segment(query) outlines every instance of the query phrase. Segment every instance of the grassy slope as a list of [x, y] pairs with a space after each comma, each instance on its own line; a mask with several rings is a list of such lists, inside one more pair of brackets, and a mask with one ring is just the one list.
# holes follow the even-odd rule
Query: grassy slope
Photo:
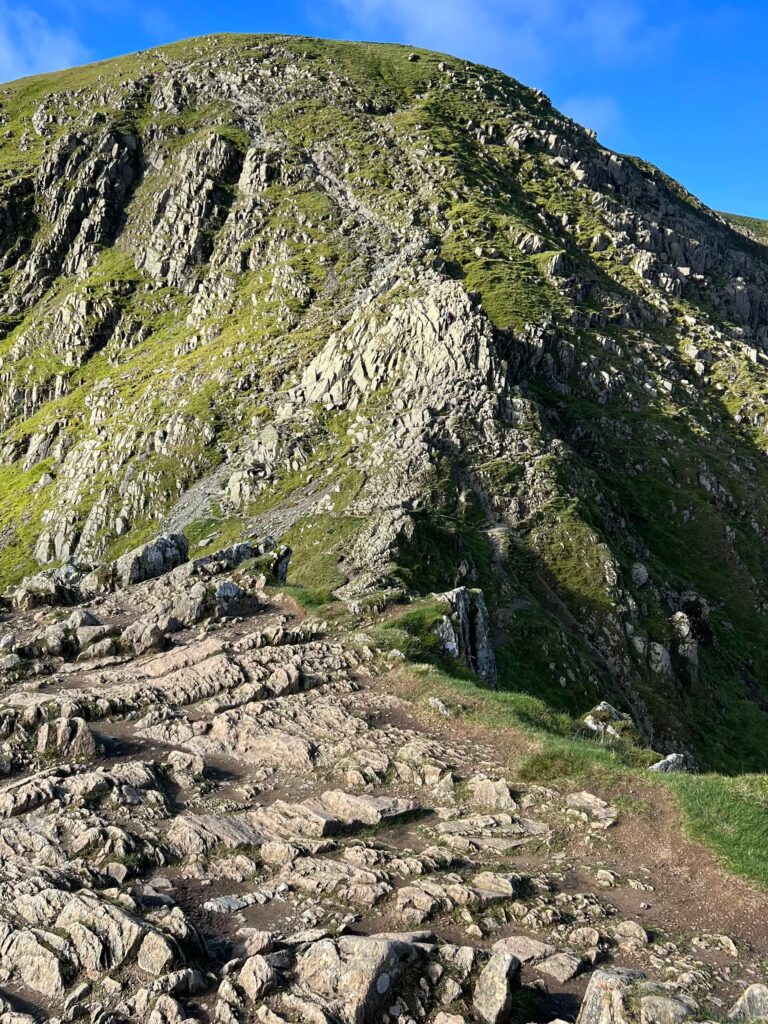
[[577, 721], [533, 695], [516, 692], [493, 692], [480, 687], [472, 675], [441, 658], [428, 631], [439, 609], [428, 605], [387, 623], [384, 628], [371, 627], [368, 631], [384, 651], [395, 648], [407, 656], [404, 668], [394, 670], [406, 679], [407, 693], [421, 704], [436, 696], [464, 722], [497, 731], [510, 731], [510, 766], [513, 776], [525, 782], [583, 787], [598, 786], [607, 791], [629, 778], [646, 793], [645, 804], [652, 809], [656, 788], [664, 786], [676, 796], [685, 828], [690, 837], [710, 847], [726, 869], [768, 889], [768, 776], [763, 774], [732, 777], [709, 773], [693, 775], [657, 775], [644, 771], [658, 756], [627, 741], [608, 746], [595, 741]]
[[740, 229], [744, 229], [752, 233], [761, 242], [768, 244], [768, 220], [727, 213], [722, 214], [730, 223]]

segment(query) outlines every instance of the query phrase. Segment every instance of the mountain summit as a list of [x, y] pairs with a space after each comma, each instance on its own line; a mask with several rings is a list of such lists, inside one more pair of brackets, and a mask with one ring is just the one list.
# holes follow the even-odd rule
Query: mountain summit
[[104, 564], [158, 533], [183, 533], [198, 555], [242, 537], [270, 534], [294, 550], [290, 580], [318, 604], [340, 601], [357, 614], [459, 587], [481, 592], [496, 658], [487, 681], [537, 695], [559, 711], [582, 712], [604, 698], [629, 712], [646, 744], [726, 771], [768, 767], [768, 602], [765, 347], [768, 343], [768, 249], [742, 224], [711, 211], [653, 166], [603, 148], [593, 134], [558, 113], [544, 96], [488, 68], [405, 47], [266, 36], [216, 36], [8, 85], [0, 91], [0, 571], [6, 587], [45, 567]]

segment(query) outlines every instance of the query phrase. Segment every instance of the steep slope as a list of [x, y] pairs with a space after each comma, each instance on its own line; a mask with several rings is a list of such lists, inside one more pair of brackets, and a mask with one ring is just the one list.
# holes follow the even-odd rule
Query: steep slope
[[493, 626], [499, 686], [534, 694], [555, 709], [580, 715], [604, 698], [631, 712], [647, 747], [690, 754], [697, 764], [729, 771], [766, 768], [768, 747], [765, 399], [768, 328], [768, 249], [706, 208], [656, 168], [612, 153], [538, 94], [490, 69], [407, 48], [276, 37], [210, 37], [5, 87], [0, 93], [0, 327], [0, 515], [2, 580], [10, 585], [41, 566], [106, 561], [161, 530], [183, 530], [199, 554], [239, 537], [270, 532], [295, 550], [290, 579], [314, 605], [342, 601], [357, 615], [395, 608], [405, 597], [425, 599], [411, 623], [427, 646], [443, 617], [428, 595], [465, 584], [482, 589]]

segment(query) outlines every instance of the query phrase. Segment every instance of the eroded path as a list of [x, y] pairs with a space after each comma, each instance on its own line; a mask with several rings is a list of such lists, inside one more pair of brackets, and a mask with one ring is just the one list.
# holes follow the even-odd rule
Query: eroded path
[[[156, 580], [100, 596], [77, 608], [16, 611], [3, 626], [25, 657], [6, 660], [2, 718], [5, 781], [0, 788], [0, 982], [6, 1003], [0, 1021], [89, 1018], [104, 1024], [138, 1019], [163, 1024], [190, 1018], [222, 1024], [298, 1022], [486, 1021], [574, 1019], [591, 982], [582, 1013], [587, 1020], [607, 969], [634, 968], [658, 986], [630, 978], [646, 1024], [722, 1016], [748, 985], [763, 981], [768, 944], [768, 899], [724, 875], [703, 851], [679, 838], [671, 807], [661, 805], [651, 824], [609, 794], [515, 785], [499, 738], [410, 703], [404, 670], [390, 677], [364, 636], [336, 637], [281, 595], [266, 597], [262, 580], [225, 558], [180, 567]], [[38, 656], [39, 640], [59, 630], [60, 657]]]

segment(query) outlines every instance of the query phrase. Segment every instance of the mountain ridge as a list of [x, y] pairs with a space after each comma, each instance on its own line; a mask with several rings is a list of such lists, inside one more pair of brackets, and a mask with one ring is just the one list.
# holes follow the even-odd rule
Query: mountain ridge
[[217, 35], [4, 87], [0, 215], [2, 243], [2, 572], [7, 585], [48, 564], [107, 561], [161, 530], [184, 530], [193, 544], [270, 533], [294, 547], [293, 577], [315, 601], [375, 609], [465, 583], [483, 589], [492, 617], [501, 684], [540, 696], [559, 710], [582, 713], [605, 697], [630, 711], [648, 745], [724, 770], [764, 769], [767, 714], [762, 487], [767, 275], [765, 249], [643, 160], [613, 154], [535, 92], [492, 70], [408, 47]]

